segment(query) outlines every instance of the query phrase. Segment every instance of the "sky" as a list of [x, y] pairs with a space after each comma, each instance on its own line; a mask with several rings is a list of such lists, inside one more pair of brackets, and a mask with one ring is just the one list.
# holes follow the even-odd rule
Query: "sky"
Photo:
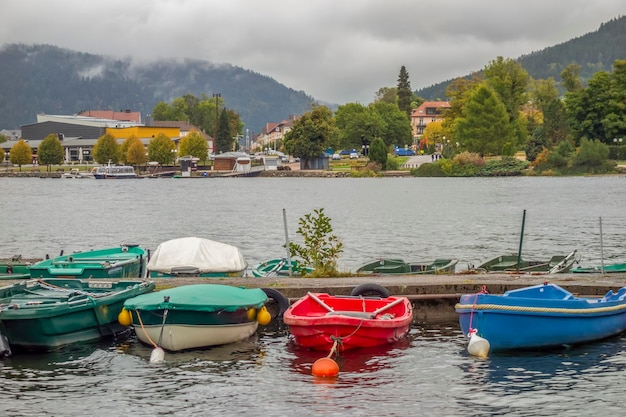
[[440, 0], [433, 2], [406, 0], [110, 0], [104, 2], [79, 0], [0, 0], [0, 46], [9, 43], [48, 44], [81, 52], [147, 61], [158, 59], [194, 58], [217, 64], [230, 64], [265, 75], [292, 89], [305, 92], [319, 101], [340, 104], [351, 102], [371, 103], [380, 87], [396, 87], [400, 68], [405, 65], [412, 89], [416, 90], [478, 71], [500, 56], [513, 59], [569, 40], [597, 30], [601, 24], [626, 14], [626, 2], [619, 0]]

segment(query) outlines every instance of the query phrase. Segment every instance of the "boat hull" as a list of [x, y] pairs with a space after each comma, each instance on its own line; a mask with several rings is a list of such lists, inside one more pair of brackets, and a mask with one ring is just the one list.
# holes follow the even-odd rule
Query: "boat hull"
[[238, 342], [246, 339], [250, 337], [256, 332], [259, 324], [255, 321], [245, 322], [232, 324], [212, 325], [196, 325], [174, 324], [142, 326], [138, 324], [133, 325], [137, 337], [146, 344], [152, 345], [160, 340], [160, 347], [169, 351], [177, 351], [221, 345]]
[[356, 273], [370, 273], [382, 275], [408, 275], [431, 274], [454, 274], [458, 259], [436, 259], [435, 261], [415, 262], [406, 262], [400, 259], [379, 259], [361, 266], [357, 269]]
[[30, 266], [29, 273], [31, 278], [76, 278], [80, 279], [103, 278], [108, 279], [131, 278], [140, 278], [145, 275], [147, 254], [146, 250], [136, 245], [123, 245], [118, 247], [68, 254], [45, 260]]
[[[255, 277], [286, 277], [290, 276], [290, 271], [289, 262], [283, 258], [275, 258], [263, 262], [252, 269], [252, 275]], [[301, 265], [297, 260], [291, 260], [291, 275], [295, 277], [302, 276], [312, 272], [313, 268], [308, 267]]]
[[[499, 351], [543, 349], [586, 343], [619, 334], [626, 329], [626, 288], [617, 293], [610, 293], [601, 299], [591, 298], [576, 298], [570, 293], [551, 283], [522, 289], [537, 292], [530, 297], [481, 294], [463, 295], [455, 308], [459, 316], [459, 321], [462, 332], [468, 339], [471, 329], [476, 329], [478, 336], [488, 340], [493, 352]], [[548, 292], [552, 292], [547, 287], [556, 287], [560, 290], [553, 299], [549, 293], [542, 297], [540, 292], [542, 288]]]
[[603, 267], [601, 266], [583, 267], [574, 268], [570, 271], [573, 273], [593, 273], [597, 274], [604, 273], [626, 273], [626, 263], [621, 263], [617, 264], [612, 264], [606, 265]]
[[502, 255], [492, 259], [482, 264], [473, 270], [480, 272], [517, 273], [540, 274], [544, 274], [565, 273], [571, 271], [573, 265], [576, 261], [575, 255], [577, 251], [575, 250], [566, 256], [560, 255], [553, 256], [548, 260], [528, 261], [523, 259], [519, 259], [518, 255], [513, 254], [509, 255]]
[[[405, 337], [409, 331], [412, 320], [412, 307], [410, 301], [404, 297], [371, 298], [331, 296], [327, 294], [319, 293], [303, 297], [290, 306], [284, 314], [283, 320], [287, 325], [296, 345], [315, 350], [329, 351], [336, 345], [336, 349], [340, 351], [384, 345], [395, 342]], [[372, 318], [371, 314], [387, 305], [391, 306]], [[332, 312], [323, 307], [316, 299], [332, 308]]]
[[119, 283], [101, 282], [96, 284], [78, 280], [47, 279], [28, 282], [5, 287], [0, 292], [0, 332], [7, 337], [13, 350], [36, 351], [54, 350], [69, 344], [96, 340], [122, 332], [127, 327], [118, 323], [118, 316], [126, 299], [154, 290], [154, 283], [134, 281], [128, 281]]

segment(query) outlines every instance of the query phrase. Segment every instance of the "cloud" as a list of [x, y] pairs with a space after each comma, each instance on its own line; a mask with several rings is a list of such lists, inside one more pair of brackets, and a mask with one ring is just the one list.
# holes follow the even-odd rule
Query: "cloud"
[[505, 2], [493, 0], [418, 2], [411, 0], [302, 0], [298, 1], [280, 0], [248, 1], [240, 0], [137, 0], [133, 1], [111, 0], [105, 3], [64, 0], [4, 0], [0, 24], [0, 43], [48, 44], [83, 52], [123, 57], [129, 56], [139, 60], [191, 58], [236, 65], [271, 77], [291, 88], [304, 91], [317, 99], [340, 104], [351, 102], [370, 103], [377, 89], [396, 85], [400, 68], [403, 64], [408, 70], [412, 88], [418, 89], [481, 69], [498, 56], [514, 58], [555, 45], [596, 30], [603, 23], [624, 14], [623, 0], [599, 0], [592, 2], [577, 0], [512, 0]]

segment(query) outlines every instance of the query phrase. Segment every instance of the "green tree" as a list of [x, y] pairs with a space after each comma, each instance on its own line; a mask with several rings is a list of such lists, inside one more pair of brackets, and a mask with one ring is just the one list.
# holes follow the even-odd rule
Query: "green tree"
[[401, 147], [412, 143], [412, 129], [410, 120], [398, 106], [389, 103], [377, 102], [369, 105], [373, 112], [379, 116], [382, 121], [382, 128], [383, 130], [381, 135], [375, 135], [381, 137], [387, 146], [394, 144]]
[[147, 162], [146, 149], [141, 140], [134, 136], [128, 138], [129, 143], [126, 150], [124, 159], [127, 163], [136, 167], [146, 163]]
[[313, 214], [309, 213], [299, 220], [299, 227], [296, 232], [303, 238], [303, 244], [293, 242], [289, 242], [289, 249], [291, 256], [299, 257], [302, 264], [311, 266], [315, 269], [309, 275], [313, 277], [332, 277], [338, 275], [337, 266], [337, 261], [340, 254], [343, 250], [343, 244], [333, 232], [331, 223], [331, 219], [324, 214], [324, 208], [315, 209]]
[[[385, 131], [385, 123], [383, 119], [373, 106], [364, 106], [358, 103], [348, 103], [338, 107], [334, 117], [339, 141], [338, 146], [343, 149], [348, 149], [359, 148], [363, 145], [362, 140], [370, 140], [374, 137], [382, 137]], [[396, 104], [387, 104], [389, 105], [397, 108]]]
[[381, 87], [375, 94], [374, 98], [374, 102], [383, 102], [391, 104], [397, 104], [398, 102], [397, 87]]
[[99, 138], [94, 146], [92, 155], [93, 153], [94, 160], [100, 164], [105, 164], [109, 162], [109, 161], [113, 164], [118, 164], [120, 157], [120, 153], [119, 146], [116, 139], [110, 134], [105, 134]]
[[59, 164], [63, 163], [64, 157], [64, 150], [60, 140], [56, 134], [48, 134], [40, 144], [37, 151], [39, 163], [46, 165], [46, 171], [50, 171], [51, 164]]
[[338, 142], [338, 134], [332, 112], [327, 106], [314, 106], [310, 112], [306, 112], [304, 115], [294, 122], [291, 130], [285, 134], [283, 141], [283, 145], [286, 152], [290, 155], [304, 159], [309, 159], [318, 157], [322, 155], [325, 149], [330, 148], [335, 149]]
[[607, 142], [613, 139], [607, 133], [604, 122], [609, 114], [609, 108], [607, 105], [612, 97], [611, 86], [611, 77], [609, 73], [602, 71], [594, 74], [592, 78], [588, 81], [588, 87], [574, 92], [568, 92], [566, 95], [566, 107], [574, 139], [579, 143], [582, 138], [593, 139], [597, 138]]
[[567, 92], [575, 92], [580, 91], [583, 87], [582, 82], [580, 79], [579, 75], [581, 67], [577, 64], [570, 64], [560, 73], [561, 83]]
[[411, 113], [412, 111], [411, 104], [413, 97], [413, 90], [412, 92], [409, 79], [409, 75], [405, 67], [406, 66], [402, 66], [398, 78], [397, 91], [397, 95], [398, 99], [397, 104], [399, 109], [406, 114], [406, 115], [410, 120]]
[[216, 143], [216, 149], [217, 153], [227, 152], [232, 151], [233, 142], [230, 130], [230, 123], [227, 110], [224, 108], [220, 114], [217, 134]]
[[456, 123], [457, 130], [456, 137], [462, 141], [464, 148], [471, 152], [476, 152], [482, 155], [502, 155], [514, 138], [509, 118], [504, 105], [489, 87], [482, 85], [471, 94], [466, 104], [462, 118], [458, 119]]
[[599, 172], [598, 169], [604, 166], [608, 160], [609, 156], [609, 149], [607, 145], [597, 140], [588, 140], [583, 138], [577, 151], [574, 160], [574, 164], [577, 166], [583, 166], [589, 169], [586, 171]]
[[180, 140], [179, 147], [181, 155], [186, 156], [193, 156], [198, 158], [205, 163], [208, 157], [208, 146], [207, 142], [204, 138], [199, 132], [194, 130], [189, 133]]
[[176, 144], [167, 135], [160, 133], [153, 139], [152, 139], [148, 145], [148, 157], [150, 161], [155, 161], [162, 165], [171, 165], [174, 163], [176, 156], [175, 149], [176, 151]]
[[22, 165], [28, 164], [32, 162], [32, 150], [30, 146], [21, 138], [15, 145], [13, 145], [10, 151], [9, 159], [12, 164], [19, 165], [20, 172]]
[[521, 108], [528, 100], [528, 96], [526, 92], [529, 82], [529, 78], [528, 74], [519, 63], [512, 59], [505, 59], [499, 56], [495, 61], [491, 61], [484, 71], [487, 83], [494, 91], [498, 96], [504, 105], [509, 116], [509, 121], [512, 122], [517, 119]]
[[382, 169], [386, 169], [387, 165], [388, 156], [387, 147], [381, 138], [374, 138], [370, 144], [369, 153], [369, 160], [375, 162], [380, 165]]

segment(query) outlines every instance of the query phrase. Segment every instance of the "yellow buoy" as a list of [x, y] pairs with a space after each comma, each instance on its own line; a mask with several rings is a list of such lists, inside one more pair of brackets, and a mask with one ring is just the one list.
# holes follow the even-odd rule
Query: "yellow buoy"
[[325, 357], [326, 358], [321, 358], [316, 361], [315, 362], [312, 367], [312, 375], [319, 377], [336, 377], [339, 372], [339, 368], [337, 363], [331, 358]]
[[271, 315], [267, 310], [265, 306], [263, 306], [257, 315], [257, 322], [261, 325], [266, 325], [270, 323], [271, 319]]
[[256, 309], [254, 308], [249, 308], [247, 312], [247, 317], [249, 321], [251, 321], [255, 319], [256, 315]]
[[132, 316], [130, 312], [124, 308], [123, 308], [119, 314], [118, 317], [118, 322], [123, 326], [130, 326], [132, 323]]

